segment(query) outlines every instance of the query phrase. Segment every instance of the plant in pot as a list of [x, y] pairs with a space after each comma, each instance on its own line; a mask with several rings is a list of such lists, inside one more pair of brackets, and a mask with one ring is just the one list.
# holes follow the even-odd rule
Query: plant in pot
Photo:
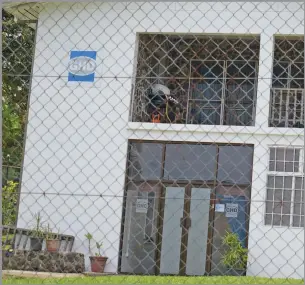
[[91, 265], [91, 271], [97, 273], [103, 273], [104, 271], [105, 265], [108, 259], [108, 257], [102, 256], [101, 253], [102, 243], [100, 243], [96, 242], [96, 246], [98, 250], [98, 254], [97, 252], [94, 257], [91, 250], [91, 242], [93, 239], [93, 238], [92, 234], [88, 233], [84, 236], [88, 239], [89, 247], [90, 257], [89, 257]]
[[230, 232], [227, 232], [223, 238], [222, 243], [226, 248], [226, 251], [222, 258], [222, 262], [223, 264], [228, 270], [229, 275], [238, 276], [242, 276], [246, 274], [247, 260], [248, 250], [242, 246], [241, 242], [239, 240], [238, 235]]
[[42, 246], [45, 234], [43, 229], [43, 225], [42, 225], [40, 213], [38, 213], [35, 218], [36, 222], [34, 227], [30, 232], [30, 250], [35, 251], [40, 251], [42, 250]]
[[59, 232], [59, 230], [57, 234], [52, 233], [51, 229], [49, 225], [50, 224], [48, 224], [45, 235], [46, 237], [46, 248], [48, 252], [57, 252], [59, 250], [60, 246]]

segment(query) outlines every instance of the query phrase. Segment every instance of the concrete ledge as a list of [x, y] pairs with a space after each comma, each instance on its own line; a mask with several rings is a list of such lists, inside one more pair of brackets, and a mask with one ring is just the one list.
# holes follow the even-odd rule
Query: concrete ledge
[[87, 272], [82, 273], [86, 276], [98, 277], [99, 276], [108, 276], [110, 275], [115, 276], [119, 274], [114, 273], [103, 273]]
[[83, 274], [73, 273], [62, 273], [42, 272], [28, 271], [14, 270], [2, 270], [2, 275], [5, 276], [23, 277], [32, 278], [67, 278], [80, 277], [84, 277], [84, 275]]

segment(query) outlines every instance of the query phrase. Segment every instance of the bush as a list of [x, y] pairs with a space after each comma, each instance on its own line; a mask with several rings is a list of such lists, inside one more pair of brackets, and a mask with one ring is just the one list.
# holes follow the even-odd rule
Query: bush
[[2, 192], [2, 224], [5, 225], [12, 226], [10, 225], [15, 225], [17, 217], [17, 209], [18, 189], [18, 183], [16, 183], [12, 181], [8, 181], [8, 183], [3, 187]]
[[241, 244], [237, 235], [233, 233], [227, 232], [223, 239], [223, 245], [227, 247], [227, 250], [222, 259], [223, 264], [227, 267], [231, 269], [241, 270], [245, 270], [247, 265], [247, 257], [248, 251], [245, 247], [244, 249]]

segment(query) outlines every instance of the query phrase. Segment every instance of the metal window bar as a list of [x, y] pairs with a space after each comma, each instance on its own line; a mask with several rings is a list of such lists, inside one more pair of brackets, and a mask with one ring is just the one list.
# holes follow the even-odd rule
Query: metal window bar
[[[223, 77], [208, 77], [209, 80], [217, 79], [222, 81], [222, 94], [220, 100], [206, 100], [202, 99], [201, 101], [206, 101], [207, 103], [214, 102], [219, 102], [220, 106], [220, 125], [248, 125], [247, 121], [247, 117], [251, 115], [251, 120], [250, 125], [254, 125], [254, 118], [256, 102], [256, 95], [257, 73], [257, 61], [237, 60], [232, 61], [214, 60], [190, 60], [190, 76], [189, 81], [188, 102], [188, 106], [187, 111], [189, 112], [189, 106], [190, 101], [194, 101], [197, 99], [190, 98], [190, 93], [192, 89], [191, 80], [194, 79], [204, 79], [203, 76], [194, 77], [192, 74], [192, 63], [197, 62], [210, 62], [215, 63], [212, 68], [218, 65], [223, 69], [222, 73]], [[236, 62], [244, 63], [244, 66], [251, 62], [254, 63], [254, 76], [253, 78], [245, 76], [241, 77], [234, 77], [235, 80], [241, 79], [245, 80], [254, 79], [253, 90], [248, 92], [253, 93], [252, 102], [249, 102], [252, 110], [251, 113], [248, 113], [247, 102], [240, 103], [240, 100], [243, 100], [245, 96], [242, 98], [238, 98], [234, 105], [238, 104], [243, 105], [239, 107], [233, 105], [230, 108], [229, 98], [228, 97], [229, 88], [227, 80], [228, 66], [232, 65]], [[242, 119], [237, 118], [233, 118], [233, 122], [230, 118], [232, 117], [231, 111], [239, 112], [237, 111], [244, 111], [245, 115], [241, 117]], [[187, 123], [189, 123], [189, 114], [187, 112]], [[237, 83], [237, 89], [239, 89], [241, 85]]]
[[[270, 126], [273, 127], [283, 127], [287, 128], [291, 127], [302, 128], [304, 127], [304, 89], [299, 89], [277, 88], [273, 88], [271, 91], [272, 95], [271, 102]], [[293, 106], [292, 109], [294, 110], [292, 119], [289, 118], [289, 113], [291, 102], [293, 102]], [[300, 118], [297, 117], [297, 112], [299, 106], [300, 112]], [[300, 97], [300, 102], [298, 102], [298, 97]]]

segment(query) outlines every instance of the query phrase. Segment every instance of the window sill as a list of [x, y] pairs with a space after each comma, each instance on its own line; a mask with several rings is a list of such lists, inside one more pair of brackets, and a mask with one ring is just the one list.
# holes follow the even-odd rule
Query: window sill
[[158, 123], [154, 123], [128, 122], [127, 129], [131, 131], [141, 131], [164, 132], [172, 132], [195, 133], [213, 133], [236, 134], [249, 134], [275, 136], [304, 136], [304, 129], [296, 128], [277, 128], [267, 127], [245, 126], [235, 126], [213, 125], [204, 125], [182, 124], [174, 124]]

